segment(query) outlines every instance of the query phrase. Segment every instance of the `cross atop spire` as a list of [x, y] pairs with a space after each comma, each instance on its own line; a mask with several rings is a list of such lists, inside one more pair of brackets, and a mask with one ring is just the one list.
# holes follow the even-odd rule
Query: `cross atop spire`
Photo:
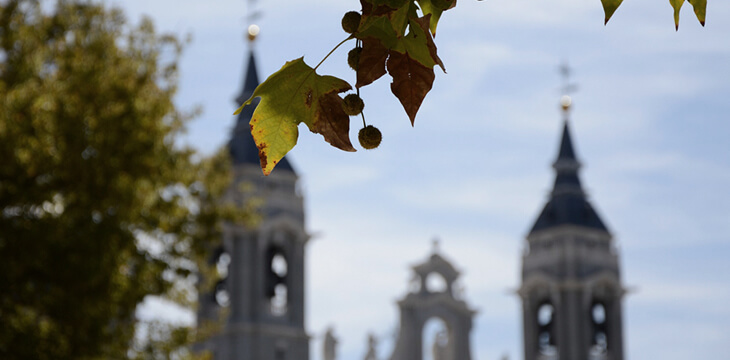
[[568, 95], [577, 91], [577, 85], [570, 82], [570, 75], [572, 74], [572, 70], [566, 61], [559, 66], [559, 70], [563, 79], [563, 86], [561, 87], [561, 91], [563, 95]]
[[440, 240], [438, 237], [434, 237], [432, 240], [432, 253], [434, 254], [438, 254], [440, 251]]
[[572, 70], [567, 63], [568, 62], [564, 62], [560, 65], [559, 70], [563, 79], [563, 84], [561, 87], [561, 91], [562, 95], [560, 100], [560, 104], [563, 111], [564, 119], [567, 122], [570, 109], [572, 104], [572, 100], [569, 94], [576, 92], [578, 88], [576, 84], [570, 82], [570, 77]]
[[558, 155], [553, 165], [556, 175], [549, 201], [545, 206], [533, 227], [531, 232], [566, 224], [577, 225], [607, 231], [605, 226], [587, 199], [586, 195], [582, 188], [578, 173], [581, 165], [576, 156], [569, 128], [568, 116], [572, 100], [567, 94], [576, 90], [577, 86], [570, 83], [569, 78], [571, 70], [565, 63], [559, 68], [564, 80], [562, 90], [564, 94], [561, 99], [561, 106], [563, 110], [564, 118], [562, 135], [559, 146]]

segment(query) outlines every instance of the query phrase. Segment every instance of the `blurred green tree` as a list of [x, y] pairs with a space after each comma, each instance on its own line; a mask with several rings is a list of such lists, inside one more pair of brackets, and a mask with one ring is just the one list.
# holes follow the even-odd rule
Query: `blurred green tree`
[[134, 27], [127, 25], [121, 12], [87, 0], [59, 0], [52, 9], [36, 0], [9, 0], [0, 5], [0, 359], [167, 358], [185, 353], [178, 346], [191, 340], [192, 332], [184, 328], [147, 326], [148, 341], [135, 341], [135, 308], [147, 295], [159, 295], [188, 306], [194, 299], [195, 273], [219, 235], [221, 220], [243, 221], [252, 218], [219, 201], [232, 178], [226, 153], [198, 161], [194, 151], [174, 145], [191, 113], [180, 112], [173, 103], [177, 82], [177, 63], [182, 44], [174, 37], [157, 35], [149, 19]]

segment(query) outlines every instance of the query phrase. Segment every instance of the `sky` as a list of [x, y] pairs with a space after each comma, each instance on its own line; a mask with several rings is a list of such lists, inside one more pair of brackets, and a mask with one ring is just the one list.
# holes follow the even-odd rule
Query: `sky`
[[[666, 0], [625, 0], [606, 27], [599, 0], [460, 0], [457, 7], [443, 14], [435, 41], [448, 73], [437, 72], [433, 90], [426, 96], [413, 128], [398, 101], [390, 93], [388, 76], [361, 90], [367, 121], [383, 131], [383, 144], [376, 150], [346, 153], [329, 146], [323, 139], [300, 128], [299, 142], [288, 157], [298, 173], [305, 198], [307, 230], [313, 235], [307, 250], [307, 329], [312, 336], [312, 360], [321, 359], [321, 340], [327, 327], [332, 325], [339, 339], [338, 360], [362, 359], [369, 331], [379, 337], [379, 357], [389, 357], [398, 320], [397, 300], [406, 294], [412, 266], [426, 259], [436, 238], [440, 239], [440, 252], [461, 271], [467, 302], [478, 311], [471, 336], [473, 359], [522, 359], [521, 313], [518, 296], [520, 260], [526, 235], [545, 202], [554, 177], [550, 165], [556, 156], [561, 126], [559, 64], [568, 61], [579, 90], [573, 94], [571, 128], [577, 155], [583, 164], [581, 177], [592, 203], [613, 234], [629, 295], [624, 300], [625, 359], [726, 359], [730, 349], [730, 118], [730, 2], [709, 0], [706, 28], [699, 25], [688, 3], [682, 8], [679, 31], [675, 32], [671, 7]], [[145, 14], [154, 20], [159, 31], [193, 37], [182, 56], [180, 88], [176, 101], [183, 110], [201, 106], [202, 114], [191, 122], [182, 142], [208, 155], [225, 144], [230, 134], [249, 46], [244, 39], [248, 13], [257, 13], [261, 34], [254, 45], [261, 79], [278, 70], [286, 61], [301, 57], [312, 66], [346, 36], [339, 27], [342, 13], [360, 9], [356, 0], [261, 0], [249, 6], [244, 0], [111, 0], [106, 2], [125, 9], [132, 24]], [[354, 82], [354, 73], [345, 65], [350, 43], [333, 54], [318, 71]], [[360, 121], [353, 120], [353, 141]]]

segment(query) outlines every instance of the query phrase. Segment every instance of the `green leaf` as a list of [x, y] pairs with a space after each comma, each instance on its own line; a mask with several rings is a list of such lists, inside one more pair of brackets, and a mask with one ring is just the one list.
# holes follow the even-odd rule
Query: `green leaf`
[[680, 10], [684, 2], [684, 0], [669, 0], [670, 3], [674, 9], [675, 30], [679, 30], [678, 29]]
[[434, 37], [436, 34], [436, 29], [442, 13], [447, 10], [453, 8], [456, 4], [456, 0], [449, 1], [447, 0], [418, 0], [421, 10], [424, 16], [431, 15], [429, 27], [431, 33]]
[[392, 12], [390, 16], [391, 23], [398, 36], [404, 36], [408, 24], [409, 12], [410, 8], [415, 6], [410, 0], [406, 5], [399, 8]]
[[693, 7], [695, 13], [699, 21], [704, 28], [705, 23], [705, 19], [706, 11], [707, 0], [688, 0], [688, 1]]
[[371, 16], [363, 15], [363, 20], [357, 34], [357, 38], [362, 39], [370, 37], [380, 40], [383, 45], [384, 46], [389, 49], [395, 47], [398, 41], [398, 35], [396, 32], [395, 27], [387, 15], [377, 16]]
[[427, 46], [431, 57], [442, 69], [445, 74], [446, 72], [445, 66], [442, 61], [437, 54], [437, 49], [433, 37], [429, 32], [430, 14], [425, 16], [414, 20], [420, 27], [427, 40]]
[[601, 0], [604, 10], [605, 16], [605, 20], [604, 25], [607, 24], [607, 23], [617, 9], [621, 4], [623, 0]]
[[[414, 21], [410, 21], [409, 34], [400, 40], [398, 44], [393, 50], [402, 53], [407, 53], [410, 58], [417, 61], [426, 67], [433, 68], [441, 60], [436, 56], [434, 59], [435, 51], [435, 45], [433, 55], [429, 46], [430, 34], [427, 34], [418, 22]], [[425, 23], [428, 24], [428, 19], [425, 19]]]
[[322, 76], [304, 62], [302, 58], [287, 62], [279, 71], [273, 74], [257, 87], [252, 96], [236, 111], [236, 115], [255, 98], [260, 97], [261, 101], [254, 112], [250, 123], [252, 135], [258, 148], [263, 174], [268, 175], [287, 152], [293, 148], [297, 141], [299, 123], [305, 123], [311, 131], [322, 134], [329, 143], [345, 151], [355, 151], [346, 135], [349, 130], [349, 117], [338, 111], [337, 106], [341, 106], [341, 98], [335, 94], [351, 89], [350, 85], [344, 80], [331, 76]]

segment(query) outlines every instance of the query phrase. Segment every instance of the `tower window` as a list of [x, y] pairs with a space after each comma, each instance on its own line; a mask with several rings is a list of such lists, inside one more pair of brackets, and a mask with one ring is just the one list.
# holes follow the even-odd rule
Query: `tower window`
[[288, 265], [286, 260], [282, 254], [278, 253], [273, 256], [271, 263], [271, 268], [272, 272], [282, 278], [286, 276], [288, 271]]
[[266, 252], [266, 284], [265, 293], [269, 301], [270, 313], [276, 316], [281, 316], [287, 313], [288, 297], [288, 263], [283, 249], [275, 245], [271, 245]]
[[554, 333], [555, 311], [554, 307], [550, 302], [546, 301], [541, 304], [537, 309], [536, 316], [536, 320], [538, 332], [537, 336], [538, 344], [537, 344], [539, 353], [544, 356], [550, 358], [557, 355], [556, 343]]
[[600, 303], [595, 303], [592, 308], [592, 318], [594, 323], [599, 324], [604, 324], [606, 319], [606, 314], [604, 305]]
[[218, 260], [216, 264], [216, 269], [218, 273], [218, 274], [221, 278], [225, 278], [228, 276], [229, 266], [231, 262], [231, 258], [229, 254], [225, 252], [223, 252], [218, 258]]
[[436, 317], [428, 320], [423, 327], [422, 355], [424, 360], [437, 360], [452, 359], [454, 355], [453, 352], [453, 344], [450, 343], [450, 332], [448, 326], [441, 318]]
[[434, 272], [427, 274], [426, 283], [426, 288], [428, 292], [435, 293], [441, 293], [447, 291], [447, 282], [441, 274]]
[[275, 287], [275, 295], [271, 298], [270, 303], [270, 309], [272, 314], [276, 316], [281, 316], [286, 314], [287, 310], [287, 305], [288, 291], [286, 285], [280, 284]]
[[537, 313], [537, 317], [538, 325], [543, 326], [551, 325], [553, 316], [554, 310], [550, 303], [545, 303], [540, 306]]
[[217, 273], [220, 279], [215, 286], [213, 296], [216, 303], [220, 306], [225, 307], [230, 305], [230, 295], [227, 286], [227, 281], [231, 259], [230, 255], [221, 249], [219, 249], [215, 267]]
[[608, 340], [606, 330], [607, 318], [606, 307], [601, 301], [595, 301], [591, 307], [591, 311], [590, 316], [593, 330], [592, 343], [590, 351], [590, 355], [592, 359], [603, 359], [607, 353], [608, 347]]
[[230, 295], [227, 289], [225, 284], [225, 280], [221, 280], [215, 285], [214, 295], [214, 299], [217, 304], [222, 307], [226, 307], [230, 305]]

